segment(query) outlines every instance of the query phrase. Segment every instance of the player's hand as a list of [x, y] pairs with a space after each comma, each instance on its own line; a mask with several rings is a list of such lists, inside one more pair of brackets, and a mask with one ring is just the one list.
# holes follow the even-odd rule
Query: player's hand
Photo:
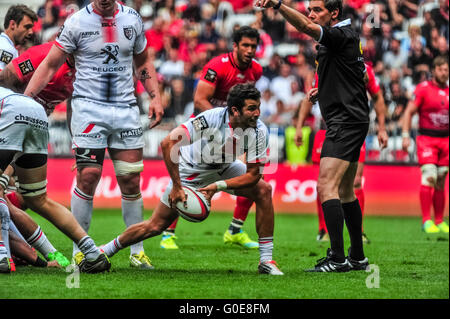
[[278, 0], [256, 0], [255, 4], [255, 7], [264, 8], [269, 8], [275, 6], [278, 2]]
[[62, 266], [55, 260], [51, 261], [48, 261], [47, 264], [47, 268], [62, 268]]
[[318, 97], [318, 88], [312, 88], [307, 94], [307, 98], [310, 102], [314, 104], [316, 101], [317, 103]]
[[303, 136], [302, 129], [297, 129], [296, 132], [294, 139], [295, 144], [297, 147], [301, 147], [299, 146], [303, 145]]
[[408, 152], [408, 149], [410, 145], [410, 138], [408, 137], [403, 137], [402, 140], [402, 147], [403, 151]]
[[379, 147], [380, 145], [380, 150], [382, 150], [387, 147], [388, 141], [388, 135], [386, 131], [387, 130], [379, 130], [377, 135], [378, 139]]
[[[155, 127], [160, 124], [161, 121], [164, 113], [163, 107], [160, 101], [152, 101], [150, 104], [149, 108], [148, 117], [150, 121], [149, 128], [150, 129], [154, 128]], [[155, 119], [154, 120], [151, 118], [155, 117]]]
[[181, 201], [182, 202], [183, 202], [184, 207], [187, 208], [187, 195], [181, 187], [173, 187], [171, 192], [169, 195], [169, 203], [171, 208], [175, 208], [176, 204]]
[[213, 184], [210, 184], [205, 187], [198, 189], [205, 197], [206, 199], [209, 203], [211, 206], [211, 200], [214, 195], [217, 191], [217, 186], [215, 183], [211, 183]]

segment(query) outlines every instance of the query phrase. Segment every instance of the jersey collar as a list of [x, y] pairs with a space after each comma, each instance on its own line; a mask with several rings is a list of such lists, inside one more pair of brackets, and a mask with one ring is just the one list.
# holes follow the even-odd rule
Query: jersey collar
[[351, 25], [351, 20], [350, 18], [348, 19], [341, 21], [333, 26], [331, 27], [341, 27], [349, 25]]
[[[109, 18], [105, 16], [104, 16], [95, 9], [94, 8], [92, 4], [93, 3], [89, 4], [89, 7], [91, 11], [100, 16], [104, 18]], [[117, 17], [116, 16], [119, 12], [119, 4], [117, 8], [117, 9], [114, 14], [113, 17]]]

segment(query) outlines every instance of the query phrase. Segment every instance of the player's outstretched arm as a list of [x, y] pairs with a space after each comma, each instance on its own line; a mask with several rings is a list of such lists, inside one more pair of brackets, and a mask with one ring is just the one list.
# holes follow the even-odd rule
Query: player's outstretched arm
[[190, 139], [187, 134], [185, 130], [181, 125], [170, 132], [166, 137], [161, 143], [161, 147], [165, 164], [172, 181], [173, 185], [172, 191], [169, 195], [169, 201], [172, 207], [174, 207], [178, 201], [186, 202], [185, 194], [182, 188], [179, 172], [179, 153], [180, 147], [187, 145], [191, 143]]
[[[156, 126], [161, 122], [164, 112], [159, 91], [156, 73], [151, 57], [146, 49], [143, 52], [134, 56], [134, 61], [136, 72], [137, 77], [141, 82], [151, 98], [151, 102], [149, 108], [148, 116], [150, 120], [150, 124], [149, 128], [151, 129]], [[152, 121], [153, 116], [156, 118]]]
[[402, 127], [402, 150], [407, 151], [410, 145], [410, 133], [412, 116], [418, 111], [418, 107], [416, 106], [414, 102], [410, 101], [404, 113]]
[[[307, 34], [312, 37], [316, 40], [319, 40], [322, 31], [321, 27], [317, 24], [313, 23], [310, 19], [301, 13], [294, 9], [282, 3], [278, 10], [283, 17], [299, 31]], [[269, 8], [278, 5], [279, 0], [256, 0], [255, 5], [256, 7], [265, 8]]]
[[55, 45], [53, 45], [46, 57], [35, 71], [26, 88], [24, 94], [33, 97], [39, 94], [46, 86], [60, 67], [65, 62], [69, 55]]
[[383, 149], [387, 147], [388, 139], [388, 137], [385, 126], [385, 116], [387, 112], [387, 110], [381, 90], [380, 89], [377, 93], [372, 96], [372, 98], [374, 101], [374, 108], [375, 110], [378, 123], [378, 131], [377, 135], [380, 148], [381, 149]]

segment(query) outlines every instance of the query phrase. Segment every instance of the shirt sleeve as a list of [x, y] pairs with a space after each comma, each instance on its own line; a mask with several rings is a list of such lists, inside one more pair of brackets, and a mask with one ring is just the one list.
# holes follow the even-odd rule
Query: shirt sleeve
[[332, 50], [335, 49], [339, 49], [346, 42], [347, 38], [347, 37], [342, 29], [338, 27], [321, 27], [322, 29], [321, 37], [320, 37], [318, 42], [328, 48]]
[[77, 48], [77, 41], [78, 35], [77, 25], [79, 25], [79, 20], [77, 15], [73, 15], [67, 19], [60, 29], [57, 36], [55, 44], [61, 49], [65, 52], [69, 54], [73, 53]]
[[28, 82], [39, 65], [45, 57], [49, 50], [45, 47], [50, 45], [49, 44], [41, 45], [32, 47], [25, 51], [18, 57], [11, 62], [16, 72], [18, 79], [23, 83]]
[[141, 17], [139, 15], [138, 21], [136, 24], [136, 40], [134, 46], [134, 54], [139, 54], [143, 52], [146, 49], [147, 45], [147, 39], [145, 35], [144, 25]]
[[214, 127], [212, 127], [214, 122], [211, 117], [212, 111], [208, 111], [200, 114], [195, 117], [190, 119], [181, 125], [185, 130], [191, 144], [203, 137], [208, 136], [208, 134], [214, 131]]
[[200, 80], [212, 85], [216, 87], [219, 81], [220, 69], [215, 61], [215, 59], [213, 59], [213, 60], [206, 64], [202, 71], [202, 73], [200, 77]]

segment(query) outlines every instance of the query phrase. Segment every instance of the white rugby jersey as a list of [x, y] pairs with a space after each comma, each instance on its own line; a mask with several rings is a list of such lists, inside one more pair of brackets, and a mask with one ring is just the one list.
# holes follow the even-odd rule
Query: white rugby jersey
[[247, 152], [247, 162], [252, 163], [263, 163], [267, 160], [268, 156], [269, 137], [268, 130], [264, 123], [258, 119], [256, 128], [249, 128], [245, 130], [238, 128], [233, 130], [229, 121], [229, 114], [227, 108], [221, 107], [217, 107], [201, 113], [197, 116], [182, 124], [192, 144], [180, 148], [180, 167], [187, 165], [191, 167], [202, 168], [217, 168], [231, 164], [240, 156]]
[[66, 53], [73, 54], [75, 61], [76, 75], [73, 96], [85, 97], [100, 102], [112, 103], [117, 106], [136, 105], [136, 100], [134, 95], [133, 74], [133, 54], [142, 53], [147, 44], [142, 20], [139, 14], [133, 9], [118, 3], [118, 8], [113, 17], [103, 17], [94, 10], [91, 3], [67, 19], [59, 32], [56, 43]]
[[0, 34], [0, 70], [3, 70], [6, 66], [8, 64], [15, 58], [19, 56], [19, 54], [12, 41], [8, 36], [8, 35], [4, 32]]

